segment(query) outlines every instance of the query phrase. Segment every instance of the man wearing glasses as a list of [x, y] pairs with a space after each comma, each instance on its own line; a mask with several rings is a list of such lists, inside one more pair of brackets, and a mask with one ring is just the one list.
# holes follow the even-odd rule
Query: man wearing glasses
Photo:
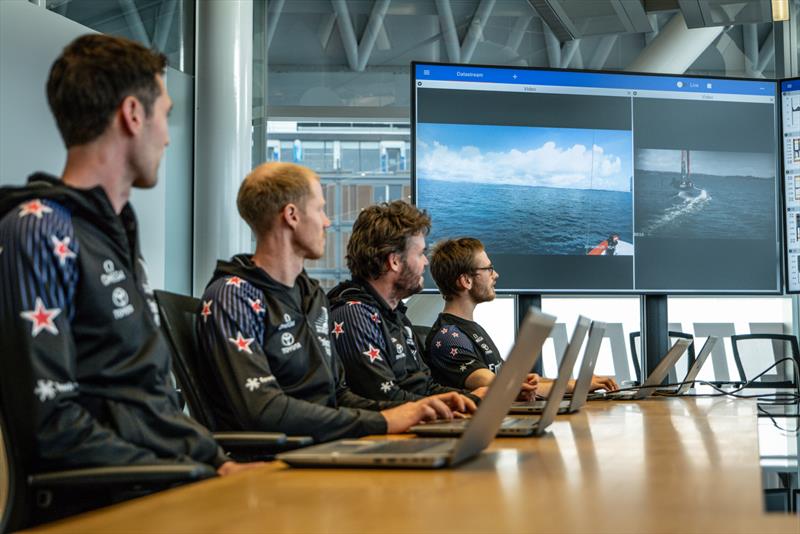
[[[476, 238], [464, 237], [438, 243], [430, 256], [431, 273], [445, 301], [445, 308], [434, 324], [426, 342], [428, 359], [435, 380], [445, 385], [458, 388], [471, 389], [488, 386], [504, 362], [501, 355], [489, 335], [473, 318], [475, 308], [479, 303], [492, 301], [496, 297], [495, 286], [500, 274], [495, 271], [481, 242]], [[549, 392], [552, 381], [531, 373], [521, 388], [521, 397], [525, 398], [535, 394], [546, 396]], [[613, 378], [593, 376], [592, 389], [619, 389]], [[570, 392], [574, 384], [572, 380], [569, 387]]]
[[423, 360], [421, 340], [414, 334], [402, 300], [422, 290], [424, 269], [427, 264], [425, 238], [430, 228], [430, 218], [426, 213], [402, 201], [372, 205], [362, 211], [355, 222], [347, 248], [346, 260], [353, 279], [340, 284], [329, 293], [333, 326], [332, 339], [344, 365], [348, 382], [354, 392], [364, 397], [380, 400], [409, 401], [435, 394], [456, 391], [476, 399], [484, 394], [485, 388], [469, 390], [443, 386], [433, 381], [429, 368]]

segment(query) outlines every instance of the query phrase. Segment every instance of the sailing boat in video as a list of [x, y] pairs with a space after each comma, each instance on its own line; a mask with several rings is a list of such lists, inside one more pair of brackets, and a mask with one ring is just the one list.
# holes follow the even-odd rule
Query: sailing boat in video
[[674, 178], [671, 185], [678, 190], [677, 196], [682, 199], [686, 200], [690, 200], [702, 197], [707, 198], [708, 194], [706, 190], [696, 187], [691, 177], [690, 154], [690, 150], [681, 150], [681, 174], [680, 178]]

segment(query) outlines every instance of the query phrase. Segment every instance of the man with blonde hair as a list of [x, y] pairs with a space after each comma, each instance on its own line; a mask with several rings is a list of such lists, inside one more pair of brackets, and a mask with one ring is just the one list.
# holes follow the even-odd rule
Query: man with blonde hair
[[317, 282], [308, 276], [303, 267], [304, 260], [321, 258], [325, 248], [325, 231], [331, 224], [324, 211], [325, 202], [319, 177], [308, 168], [288, 163], [266, 163], [256, 168], [242, 183], [237, 200], [238, 211], [256, 235], [256, 251], [252, 254], [240, 254], [227, 261], [220, 261], [204, 294], [198, 329], [206, 360], [202, 370], [207, 396], [219, 400], [214, 403], [215, 417], [224, 429], [276, 431], [297, 435], [310, 435], [317, 441], [384, 433], [402, 432], [422, 420], [452, 417], [452, 410], [472, 412], [476, 406], [470, 401], [452, 393], [410, 403], [379, 402], [356, 395], [348, 388], [339, 356], [331, 341], [332, 326], [327, 298]]

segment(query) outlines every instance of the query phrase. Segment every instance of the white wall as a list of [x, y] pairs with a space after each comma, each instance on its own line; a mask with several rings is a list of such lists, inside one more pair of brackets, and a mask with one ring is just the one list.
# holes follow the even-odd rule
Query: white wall
[[12, 185], [24, 183], [28, 175], [37, 170], [45, 171], [57, 175], [61, 173], [65, 162], [66, 152], [47, 104], [45, 86], [51, 65], [65, 45], [77, 36], [91, 31], [85, 27], [23, 0], [1, 0], [0, 5], [0, 118], [0, 185]]
[[[0, 0], [0, 118], [0, 185], [21, 185], [32, 172], [43, 171], [57, 175], [62, 172], [66, 156], [66, 152], [47, 103], [45, 86], [51, 65], [65, 45], [81, 34], [95, 33], [88, 28], [24, 0]], [[170, 121], [171, 144], [159, 169], [159, 183], [153, 190], [133, 192], [132, 203], [139, 218], [142, 253], [149, 266], [150, 282], [154, 288], [166, 288], [187, 293], [191, 285], [191, 217], [193, 118], [193, 81], [191, 77], [169, 68], [166, 75], [167, 86], [175, 101], [175, 118]], [[174, 183], [167, 185], [166, 170], [174, 175]]]

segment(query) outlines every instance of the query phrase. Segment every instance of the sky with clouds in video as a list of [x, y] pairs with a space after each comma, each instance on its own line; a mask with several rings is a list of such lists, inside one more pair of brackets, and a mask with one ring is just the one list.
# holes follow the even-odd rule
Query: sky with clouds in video
[[631, 156], [632, 137], [630, 131], [451, 124], [419, 123], [417, 129], [417, 178], [457, 182], [517, 185], [577, 189], [590, 189], [629, 192], [633, 170]]

